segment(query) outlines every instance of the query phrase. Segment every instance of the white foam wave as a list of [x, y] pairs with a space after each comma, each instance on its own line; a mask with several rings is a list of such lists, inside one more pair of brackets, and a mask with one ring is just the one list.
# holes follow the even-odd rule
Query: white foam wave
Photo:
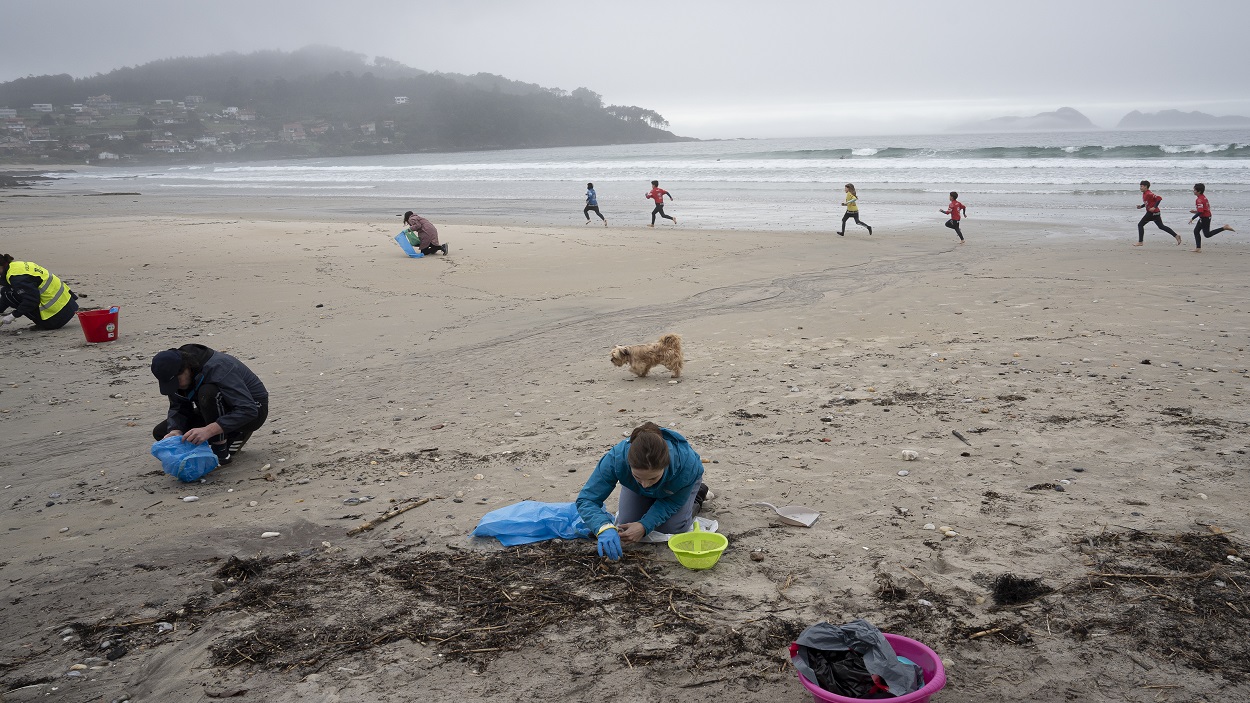
[[1230, 148], [1231, 144], [1210, 145], [1212, 144], [1197, 144], [1186, 146], [1160, 145], [1159, 148], [1163, 152], [1171, 154], [1188, 153], [1197, 153], [1206, 154], [1226, 151]]
[[856, 148], [851, 150], [852, 155], [857, 156], [872, 156], [878, 153], [879, 149], [873, 148]]
[[315, 190], [335, 191], [340, 190], [367, 190], [376, 189], [377, 186], [362, 185], [358, 186], [314, 186], [305, 184], [295, 185], [284, 185], [269, 183], [239, 183], [193, 184], [164, 183], [156, 185], [161, 188], [182, 189], [254, 189], [277, 190], [298, 190], [302, 191]]

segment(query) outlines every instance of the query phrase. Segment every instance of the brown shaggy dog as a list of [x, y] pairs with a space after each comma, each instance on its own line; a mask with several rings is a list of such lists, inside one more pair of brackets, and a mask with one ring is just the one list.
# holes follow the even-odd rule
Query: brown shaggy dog
[[640, 377], [645, 377], [654, 366], [663, 366], [670, 370], [673, 378], [680, 377], [683, 361], [681, 338], [678, 334], [669, 333], [662, 336], [658, 342], [627, 346], [616, 346], [612, 350], [610, 359], [615, 366], [620, 367], [628, 363], [631, 371]]

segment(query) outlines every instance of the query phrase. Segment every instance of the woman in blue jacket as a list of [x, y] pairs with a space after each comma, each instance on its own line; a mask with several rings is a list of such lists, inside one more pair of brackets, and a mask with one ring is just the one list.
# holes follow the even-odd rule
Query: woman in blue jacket
[[[648, 422], [633, 430], [629, 439], [622, 441], [605, 454], [578, 496], [576, 503], [579, 515], [593, 534], [597, 536], [599, 555], [618, 561], [622, 555], [622, 544], [636, 543], [653, 530], [672, 534], [690, 531], [697, 502], [701, 503], [708, 494], [703, 482], [703, 467], [700, 457], [680, 434]], [[603, 504], [619, 483], [621, 488], [616, 522]]]

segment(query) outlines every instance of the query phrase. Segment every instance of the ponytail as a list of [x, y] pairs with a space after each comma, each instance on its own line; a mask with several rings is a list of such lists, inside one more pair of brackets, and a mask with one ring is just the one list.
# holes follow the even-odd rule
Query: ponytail
[[666, 469], [669, 465], [669, 453], [667, 444], [658, 425], [652, 422], [647, 422], [634, 429], [630, 436], [630, 445], [627, 459], [631, 468], [645, 470]]

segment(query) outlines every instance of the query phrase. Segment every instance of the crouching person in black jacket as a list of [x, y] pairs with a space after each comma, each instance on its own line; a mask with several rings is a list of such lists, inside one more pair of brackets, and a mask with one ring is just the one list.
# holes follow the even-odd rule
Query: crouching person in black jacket
[[222, 465], [228, 464], [249, 438], [267, 419], [269, 393], [260, 379], [243, 363], [231, 355], [197, 344], [188, 344], [176, 349], [169, 349], [156, 354], [150, 367], [159, 384], [160, 393], [169, 397], [170, 406], [166, 420], [155, 427], [153, 433], [155, 441], [178, 435], [197, 445], [207, 441]]

